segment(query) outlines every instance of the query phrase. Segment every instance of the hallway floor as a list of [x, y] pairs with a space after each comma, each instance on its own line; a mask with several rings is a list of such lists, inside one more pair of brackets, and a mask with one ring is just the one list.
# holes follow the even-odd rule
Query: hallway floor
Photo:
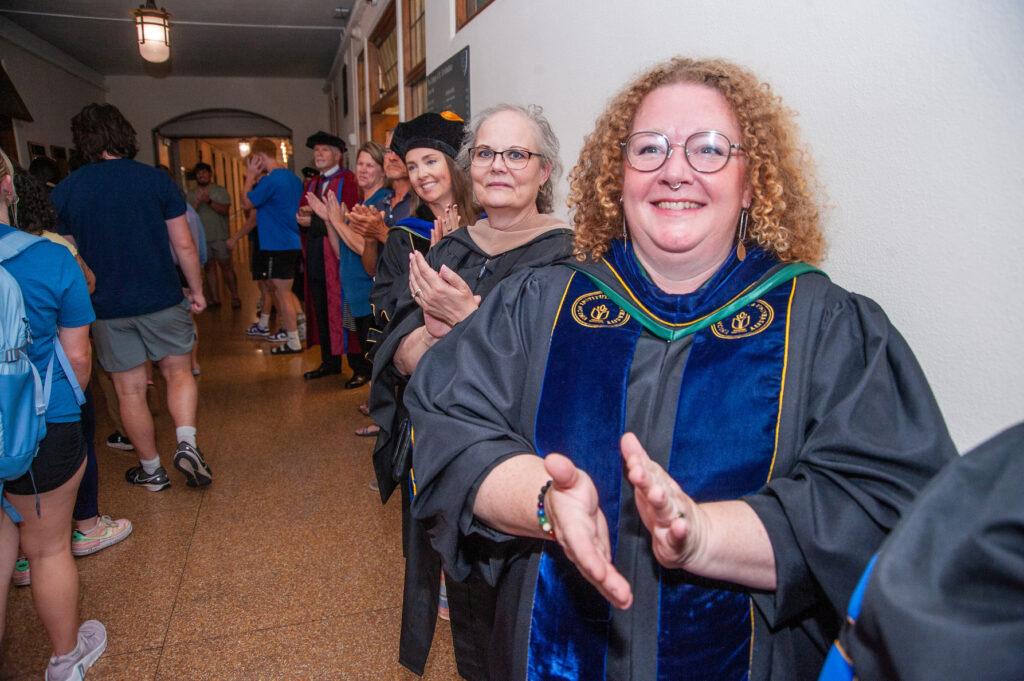
[[[108, 649], [88, 674], [88, 680], [131, 681], [353, 679], [413, 680], [417, 677], [397, 664], [403, 567], [400, 546], [400, 503], [393, 497], [385, 507], [370, 488], [372, 439], [356, 437], [352, 431], [370, 421], [357, 411], [369, 388], [342, 389], [351, 372], [306, 382], [301, 373], [319, 365], [319, 348], [294, 356], [270, 357], [270, 343], [247, 339], [242, 332], [253, 321], [254, 287], [249, 285], [244, 310], [231, 310], [227, 304], [199, 315], [200, 399], [197, 440], [213, 472], [214, 484], [199, 490], [188, 487], [173, 466], [174, 428], [164, 407], [155, 419], [162, 461], [173, 486], [157, 494], [124, 483], [124, 471], [138, 461], [133, 453], [113, 450], [103, 444], [113, 429], [101, 394], [96, 390], [101, 513], [132, 520], [134, 533], [120, 544], [79, 559], [81, 618], [102, 620], [108, 630]], [[42, 679], [51, 648], [31, 603], [30, 588], [12, 588], [0, 664], [0, 680]], [[425, 681], [457, 679], [448, 624], [439, 620]]]

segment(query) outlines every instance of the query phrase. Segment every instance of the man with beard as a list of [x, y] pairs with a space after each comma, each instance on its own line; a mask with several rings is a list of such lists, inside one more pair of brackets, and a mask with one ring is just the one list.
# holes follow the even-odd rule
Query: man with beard
[[231, 260], [231, 254], [226, 245], [230, 232], [227, 219], [230, 209], [231, 199], [226, 187], [212, 183], [212, 168], [208, 163], [200, 162], [194, 166], [193, 172], [197, 185], [188, 191], [186, 200], [198, 213], [206, 236], [208, 257], [205, 267], [205, 273], [209, 296], [208, 306], [220, 306], [220, 290], [218, 278], [218, 269], [231, 295], [231, 305], [233, 309], [241, 308], [241, 300], [238, 293], [237, 280]]
[[307, 138], [306, 146], [313, 150], [315, 166], [320, 173], [307, 182], [296, 219], [301, 227], [308, 228], [304, 242], [308, 296], [306, 298], [307, 318], [312, 317], [315, 323], [316, 336], [309, 339], [309, 345], [319, 342], [321, 353], [321, 364], [315, 369], [305, 373], [303, 378], [310, 380], [341, 372], [341, 354], [344, 350], [343, 307], [339, 275], [338, 260], [328, 243], [326, 222], [311, 212], [304, 193], [311, 192], [322, 199], [330, 191], [349, 209], [359, 200], [358, 185], [352, 172], [339, 166], [346, 146], [341, 138], [321, 131]]

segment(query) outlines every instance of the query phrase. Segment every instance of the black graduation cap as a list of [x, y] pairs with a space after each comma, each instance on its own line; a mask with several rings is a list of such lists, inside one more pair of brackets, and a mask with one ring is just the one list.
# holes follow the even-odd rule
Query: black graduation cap
[[317, 145], [327, 145], [336, 147], [343, 153], [347, 151], [347, 146], [341, 138], [323, 131], [319, 131], [307, 138], [306, 143], [307, 148], [313, 149]]
[[439, 113], [425, 113], [409, 121], [398, 124], [394, 131], [391, 142], [391, 147], [403, 160], [410, 149], [427, 148], [439, 150], [454, 159], [457, 155], [462, 142], [464, 122], [458, 115], [450, 111]]

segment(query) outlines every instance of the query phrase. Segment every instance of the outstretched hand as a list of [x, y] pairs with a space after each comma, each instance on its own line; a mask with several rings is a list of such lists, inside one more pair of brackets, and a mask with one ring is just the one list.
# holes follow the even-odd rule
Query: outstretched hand
[[658, 464], [650, 459], [637, 437], [632, 433], [626, 433], [621, 437], [620, 445], [629, 480], [635, 487], [634, 497], [641, 519], [652, 536], [652, 550], [659, 563], [666, 568], [684, 568], [699, 557], [703, 543], [703, 519], [702, 512], [697, 503], [683, 491], [673, 478]]
[[545, 470], [553, 481], [545, 500], [545, 511], [554, 528], [555, 538], [582, 575], [615, 607], [626, 610], [632, 603], [631, 587], [612, 562], [608, 524], [599, 506], [597, 491], [589, 475], [574, 465], [571, 460], [561, 454], [553, 453], [544, 458]]

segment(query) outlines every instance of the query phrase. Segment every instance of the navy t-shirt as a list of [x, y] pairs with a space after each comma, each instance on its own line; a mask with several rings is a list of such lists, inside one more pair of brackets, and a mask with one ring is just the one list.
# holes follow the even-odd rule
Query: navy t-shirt
[[51, 199], [59, 215], [58, 232], [73, 235], [81, 256], [96, 275], [96, 287], [92, 299], [97, 319], [112, 319], [152, 313], [180, 303], [183, 298], [182, 288], [173, 263], [166, 221], [184, 215], [186, 207], [181, 191], [169, 176], [162, 171], [129, 159], [112, 159], [88, 164], [78, 169], [54, 188]]
[[277, 168], [260, 180], [247, 196], [257, 210], [257, 228], [260, 247], [263, 250], [296, 250], [301, 248], [300, 240], [296, 216], [303, 193], [303, 186], [299, 178], [285, 168]]
[[[94, 317], [85, 280], [79, 265], [66, 247], [40, 238], [40, 243], [32, 246], [13, 258], [4, 261], [2, 265], [17, 281], [22, 292], [33, 342], [26, 347], [29, 357], [45, 381], [47, 366], [53, 351], [53, 341], [59, 327], [72, 328], [86, 326], [92, 322]], [[81, 413], [69, 381], [78, 379], [66, 376], [58, 360], [54, 357], [51, 392], [45, 421], [59, 423], [80, 421]], [[0, 236], [16, 230], [8, 225], [0, 224]]]

